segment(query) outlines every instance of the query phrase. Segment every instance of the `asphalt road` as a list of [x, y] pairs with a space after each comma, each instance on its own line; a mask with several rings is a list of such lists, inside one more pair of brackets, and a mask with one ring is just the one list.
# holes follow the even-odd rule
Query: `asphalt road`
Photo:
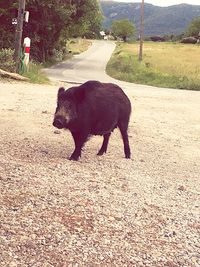
[[141, 96], [146, 95], [146, 90], [149, 91], [149, 88], [154, 88], [155, 92], [159, 90], [159, 88], [144, 85], [140, 85], [126, 82], [117, 80], [111, 77], [106, 74], [106, 66], [116, 46], [115, 42], [111, 41], [95, 40], [92, 44], [88, 50], [78, 55], [76, 55], [71, 59], [55, 65], [51, 67], [44, 70], [50, 79], [55, 82], [61, 82], [74, 84], [78, 83], [83, 83], [89, 80], [98, 80], [102, 82], [112, 82], [117, 84], [122, 87], [126, 91], [135, 92], [137, 95], [138, 91]]
[[113, 79], [106, 75], [105, 71], [106, 65], [112, 54], [115, 48], [115, 43], [108, 41], [94, 41], [90, 48], [85, 52], [75, 56], [70, 60], [60, 63], [50, 68], [45, 70], [50, 79], [64, 81], [72, 83], [80, 83], [84, 82], [88, 80], [98, 80], [107, 82], [113, 80]]

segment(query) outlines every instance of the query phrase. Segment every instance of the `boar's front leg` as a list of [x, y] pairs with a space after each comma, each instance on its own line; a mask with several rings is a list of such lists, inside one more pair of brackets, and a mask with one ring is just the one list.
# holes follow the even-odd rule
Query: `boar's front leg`
[[82, 147], [83, 147], [85, 142], [87, 141], [88, 136], [89, 135], [85, 133], [73, 132], [72, 131], [72, 135], [74, 140], [75, 145], [75, 149], [71, 156], [70, 155], [70, 160], [72, 160], [76, 161], [81, 157], [81, 153]]

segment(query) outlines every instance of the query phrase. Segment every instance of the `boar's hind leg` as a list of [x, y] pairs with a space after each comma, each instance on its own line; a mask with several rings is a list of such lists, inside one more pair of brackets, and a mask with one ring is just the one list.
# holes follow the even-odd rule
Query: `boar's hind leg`
[[75, 149], [70, 157], [70, 160], [74, 160], [77, 161], [81, 155], [81, 151], [84, 144], [87, 140], [88, 134], [72, 133], [72, 134], [74, 141], [75, 145]]
[[121, 123], [120, 123], [118, 127], [119, 127], [122, 137], [124, 145], [124, 150], [125, 156], [126, 158], [130, 158], [131, 155], [128, 136], [127, 132], [128, 124], [129, 123], [123, 123], [125, 122]]
[[102, 154], [106, 153], [109, 140], [111, 133], [106, 133], [108, 134], [104, 134], [104, 136], [102, 137], [104, 137], [102, 145], [97, 155], [104, 155]]

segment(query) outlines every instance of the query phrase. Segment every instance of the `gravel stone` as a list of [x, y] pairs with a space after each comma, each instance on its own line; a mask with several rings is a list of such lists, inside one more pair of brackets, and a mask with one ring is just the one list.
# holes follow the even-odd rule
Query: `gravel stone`
[[119, 131], [115, 130], [112, 134], [107, 153], [101, 157], [95, 155], [102, 142], [102, 137], [95, 136], [86, 143], [81, 159], [77, 162], [67, 160], [75, 147], [69, 131], [56, 131], [52, 125], [53, 115], [55, 110], [57, 90], [58, 86], [31, 85], [27, 83], [0, 83], [0, 127], [1, 131], [0, 142], [0, 266], [49, 267], [81, 266], [92, 267], [99, 266], [192, 267], [200, 266], [200, 164], [200, 117], [199, 110], [200, 96], [199, 92], [155, 88], [134, 86], [132, 91], [124, 89], [132, 102], [133, 109], [129, 129], [132, 160], [124, 159], [122, 141]]

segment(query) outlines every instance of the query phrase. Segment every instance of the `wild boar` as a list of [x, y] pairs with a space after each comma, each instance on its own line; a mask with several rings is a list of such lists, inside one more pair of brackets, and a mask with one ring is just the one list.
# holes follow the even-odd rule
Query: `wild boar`
[[103, 135], [103, 143], [97, 155], [102, 155], [106, 153], [110, 135], [113, 130], [118, 127], [121, 133], [123, 141], [125, 157], [129, 159], [131, 155], [127, 131], [131, 112], [131, 105], [130, 101], [124, 92], [118, 85], [111, 83], [103, 83], [96, 81], [88, 81], [80, 86], [72, 87], [66, 90], [63, 87], [59, 88], [57, 98], [57, 106], [54, 117], [53, 126], [59, 129], [68, 129], [71, 133], [73, 137], [75, 145], [75, 148], [69, 160], [78, 160], [81, 155], [82, 147], [91, 135]]

